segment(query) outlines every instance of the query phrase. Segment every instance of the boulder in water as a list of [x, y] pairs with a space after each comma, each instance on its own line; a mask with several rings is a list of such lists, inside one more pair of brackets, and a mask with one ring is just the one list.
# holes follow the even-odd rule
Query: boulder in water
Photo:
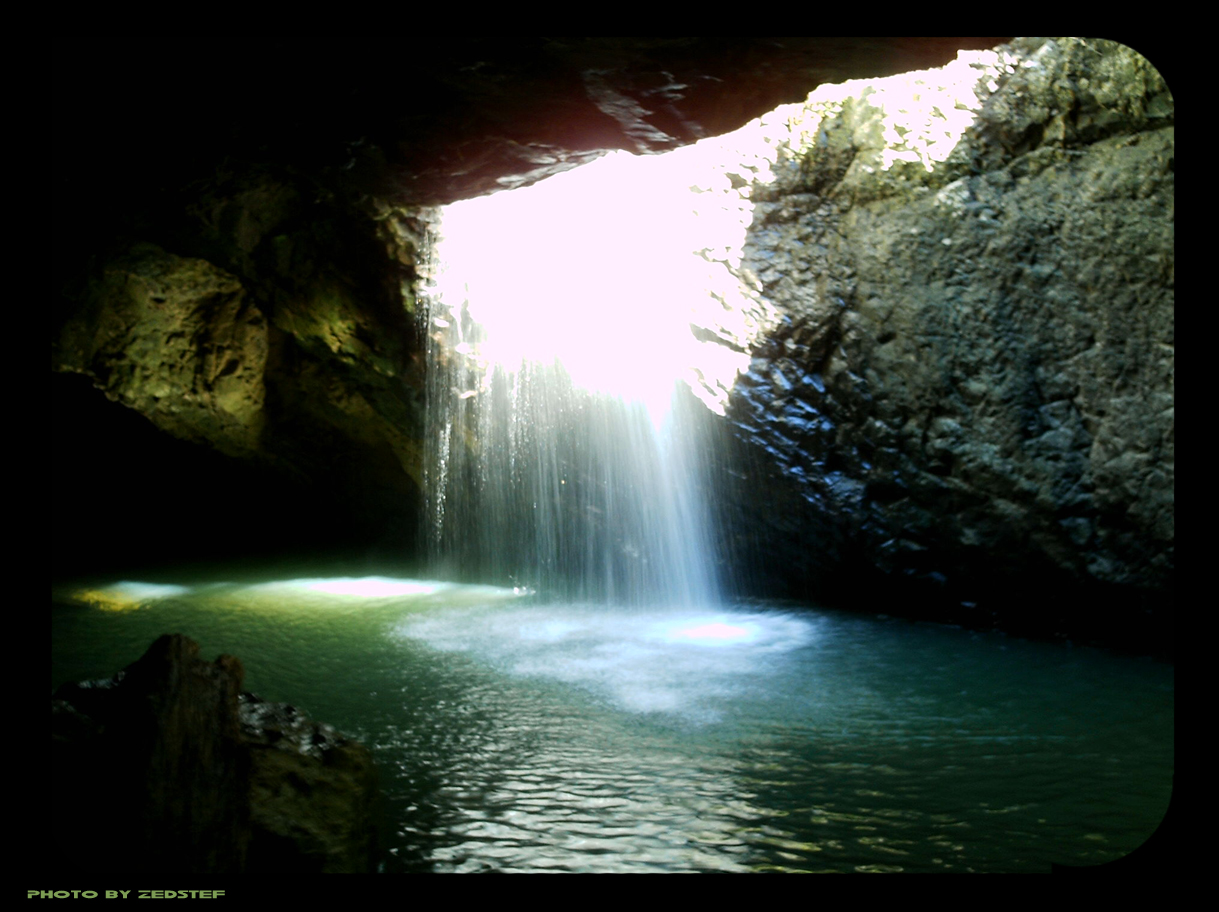
[[62, 685], [52, 697], [53, 794], [56, 863], [62, 869], [91, 872], [129, 871], [155, 873], [360, 872], [374, 869], [376, 775], [367, 749], [284, 704], [268, 704], [240, 690], [245, 671], [237, 658], [223, 655], [210, 664], [198, 658], [199, 645], [181, 634], [161, 636], [139, 660], [109, 679]]

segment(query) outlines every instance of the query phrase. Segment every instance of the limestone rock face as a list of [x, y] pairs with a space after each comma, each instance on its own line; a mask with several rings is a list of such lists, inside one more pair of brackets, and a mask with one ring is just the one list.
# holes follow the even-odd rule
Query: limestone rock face
[[260, 310], [251, 303], [240, 280], [205, 260], [176, 256], [150, 244], [141, 244], [108, 263], [87, 294], [85, 311], [64, 330], [53, 351], [54, 369], [86, 374], [111, 398], [146, 415], [157, 427], [178, 438], [209, 444], [230, 456], [249, 457], [259, 454], [265, 419], [265, 373], [268, 353], [267, 324]]
[[[977, 119], [945, 160], [936, 161], [911, 133], [885, 135], [882, 86], [863, 83], [846, 97], [809, 102], [803, 142], [794, 141], [777, 182], [754, 190], [757, 206], [745, 263], [781, 316], [735, 391], [731, 416], [746, 447], [765, 452], [757, 472], [784, 475], [793, 503], [774, 511], [775, 574], [792, 579], [829, 556], [865, 576], [876, 567], [891, 578], [918, 579], [972, 610], [1042, 593], [1041, 603], [1065, 598], [1066, 585], [1085, 600], [1171, 593], [1174, 569], [1174, 139], [1172, 95], [1152, 65], [1132, 50], [1108, 41], [1026, 40], [977, 65]], [[820, 552], [808, 560], [791, 553], [803, 549]]]
[[142, 658], [110, 679], [61, 686], [52, 698], [53, 811], [58, 868], [84, 872], [209, 873], [301, 873], [370, 872], [375, 868], [377, 783], [368, 749], [283, 704], [270, 704], [240, 691], [244, 671], [239, 660], [226, 655], [209, 664], [198, 658], [198, 644], [180, 634], [158, 638]]

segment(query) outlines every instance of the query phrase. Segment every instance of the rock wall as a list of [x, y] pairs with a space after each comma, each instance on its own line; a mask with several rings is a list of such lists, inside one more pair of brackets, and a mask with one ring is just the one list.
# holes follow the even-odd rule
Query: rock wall
[[771, 530], [737, 534], [739, 548], [754, 540], [751, 584], [798, 591], [829, 587], [848, 598], [871, 592], [883, 581], [911, 583], [879, 610], [899, 614], [901, 600], [939, 602], [938, 616], [974, 623], [1004, 622], [1072, 636], [1092, 623], [1138, 632], [1151, 614], [1170, 614], [1174, 572], [1174, 138], [1172, 94], [1146, 58], [1113, 41], [1020, 40], [975, 65], [976, 120], [944, 161], [933, 154], [955, 114], [930, 81], [922, 90], [925, 125], [893, 132], [895, 104], [879, 84], [858, 83], [834, 96], [813, 94], [771, 185], [753, 187], [756, 210], [744, 263], [780, 317], [735, 388], [730, 412], [745, 470], [726, 477], [739, 505], [728, 521]]
[[[52, 346], [52, 369], [85, 377], [108, 399], [140, 413], [161, 432], [281, 476], [297, 488], [296, 499], [313, 504], [321, 525], [363, 525], [395, 530], [397, 544], [409, 549], [417, 506], [422, 425], [422, 363], [416, 355], [416, 321], [401, 291], [414, 278], [406, 265], [388, 258], [374, 218], [315, 191], [305, 174], [282, 167], [263, 166], [218, 175], [180, 195], [178, 212], [143, 229], [143, 237], [125, 234], [107, 239], [82, 272], [71, 273], [70, 297], [63, 302]], [[267, 485], [255, 471], [242, 486], [230, 489], [230, 520], [261, 525], [273, 539], [282, 525], [275, 510], [257, 511]], [[96, 444], [89, 453], [99, 489], [122, 477], [131, 454]], [[171, 500], [193, 513], [188, 465]], [[89, 464], [65, 460], [65, 473], [89, 471]], [[56, 403], [69, 414], [75, 402]]]
[[106, 264], [86, 300], [85, 310], [65, 328], [54, 349], [55, 367], [62, 371], [88, 374], [110, 398], [144, 414], [161, 429], [178, 438], [208, 444], [232, 456], [250, 458], [259, 454], [265, 422], [268, 323], [248, 299], [240, 279], [202, 259], [175, 256], [152, 244], [138, 244]]

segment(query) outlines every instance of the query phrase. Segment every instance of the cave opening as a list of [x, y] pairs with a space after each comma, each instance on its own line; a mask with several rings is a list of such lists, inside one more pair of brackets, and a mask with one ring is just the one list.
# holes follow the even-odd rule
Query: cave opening
[[948, 158], [977, 113], [980, 93], [994, 89], [995, 52], [964, 52], [947, 67], [861, 83], [821, 87], [808, 102], [780, 106], [734, 131], [655, 156], [617, 152], [528, 186], [443, 206], [434, 222], [425, 299], [429, 383], [424, 538], [433, 575], [536, 589], [556, 597], [643, 603], [717, 603], [721, 598], [717, 568], [729, 573], [742, 555], [714, 553], [721, 535], [709, 527], [715, 512], [704, 466], [716, 441], [706, 421], [688, 412], [691, 398], [724, 417], [737, 377], [750, 369], [752, 349], [778, 320], [754, 272], [742, 266], [756, 195], [764, 199], [777, 169], [793, 168], [794, 149], [822, 128], [817, 113], [853, 97], [879, 112], [880, 170], [913, 163], [930, 173]]
[[[638, 604], [713, 604], [719, 600], [701, 461], [710, 442], [699, 437], [698, 402], [722, 416], [737, 374], [748, 368], [750, 343], [765, 326], [764, 306], [739, 273], [741, 250], [751, 214], [747, 188], [769, 162], [754, 149], [750, 161], [726, 139], [709, 140], [660, 156], [637, 156], [620, 152], [525, 188], [449, 205], [437, 218], [432, 281], [428, 289], [428, 443], [425, 482], [430, 559], [438, 574], [536, 589], [548, 596]], [[734, 186], [736, 171], [751, 176]]]

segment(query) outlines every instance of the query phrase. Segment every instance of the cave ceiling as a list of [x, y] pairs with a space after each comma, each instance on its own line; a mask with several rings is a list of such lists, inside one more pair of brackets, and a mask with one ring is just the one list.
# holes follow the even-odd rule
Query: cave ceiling
[[1003, 38], [403, 38], [293, 38], [72, 37], [55, 40], [56, 190], [70, 202], [144, 192], [156, 196], [213, 176], [218, 169], [270, 163], [312, 175], [328, 189], [355, 196], [372, 195], [401, 204], [439, 204], [529, 182], [615, 149], [654, 153], [734, 129], [779, 104], [800, 100], [818, 84], [942, 66], [960, 50], [995, 46]]

